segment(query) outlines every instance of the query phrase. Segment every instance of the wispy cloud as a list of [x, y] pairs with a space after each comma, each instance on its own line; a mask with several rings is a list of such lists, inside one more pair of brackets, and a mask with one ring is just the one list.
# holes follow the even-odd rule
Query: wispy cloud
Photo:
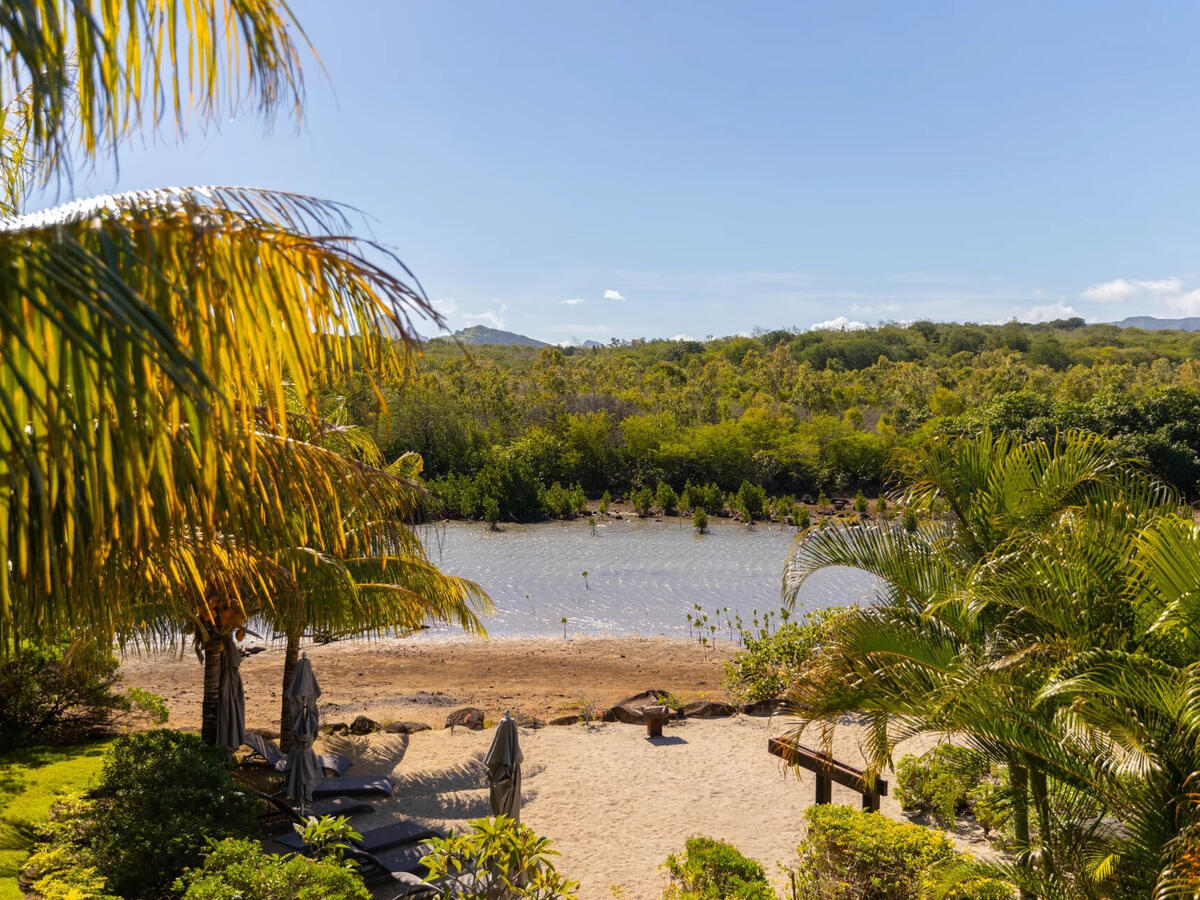
[[831, 330], [858, 330], [868, 328], [868, 324], [864, 322], [851, 320], [844, 316], [839, 316], [832, 319], [812, 324], [809, 329], [810, 331]]
[[461, 318], [466, 322], [478, 324], [485, 324], [501, 330], [504, 326], [504, 315], [508, 308], [507, 304], [501, 304], [497, 311], [487, 310], [478, 313], [468, 314], [464, 314]]
[[585, 300], [582, 298], [568, 298], [560, 301], [563, 305], [574, 306], [580, 305], [585, 303]]
[[612, 289], [604, 290], [603, 299], [608, 300], [624, 301], [626, 299], [619, 291]]
[[1021, 322], [1037, 323], [1069, 318], [1080, 316], [1078, 312], [1071, 306], [1060, 302], [1049, 304], [1037, 305], [1030, 308], [1023, 314], [1018, 317]]
[[1081, 296], [1085, 299], [1097, 302], [1120, 302], [1148, 296], [1167, 297], [1180, 294], [1183, 290], [1183, 282], [1179, 277], [1172, 277], [1156, 280], [1148, 280], [1117, 278], [1110, 281], [1092, 285], [1083, 291]]

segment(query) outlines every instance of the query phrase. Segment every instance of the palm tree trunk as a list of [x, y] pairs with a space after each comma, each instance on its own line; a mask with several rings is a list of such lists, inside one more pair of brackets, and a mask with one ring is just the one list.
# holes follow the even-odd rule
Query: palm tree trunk
[[[1016, 763], [1015, 758], [1010, 758], [1009, 767], [1009, 783], [1013, 800], [1013, 817], [1014, 835], [1018, 860], [1023, 862], [1027, 859], [1030, 846], [1030, 836], [1028, 798], [1028, 789], [1029, 773], [1025, 767]], [[1034, 900], [1033, 896], [1025, 889], [1020, 889], [1020, 900]]]
[[293, 734], [293, 722], [288, 695], [288, 690], [296, 667], [298, 663], [299, 653], [300, 634], [289, 632], [286, 636], [286, 644], [281, 697], [280, 748], [286, 753], [291, 747]]
[[1049, 873], [1053, 868], [1049, 845], [1051, 825], [1047, 783], [1047, 778], [1045, 770], [1035, 765], [1031, 765], [1029, 772], [1030, 790], [1033, 803], [1038, 819], [1038, 842], [1042, 866]]
[[224, 651], [225, 643], [222, 636], [214, 634], [204, 643], [204, 675], [202, 701], [202, 720], [201, 737], [206, 744], [215, 745], [217, 736], [221, 656]]

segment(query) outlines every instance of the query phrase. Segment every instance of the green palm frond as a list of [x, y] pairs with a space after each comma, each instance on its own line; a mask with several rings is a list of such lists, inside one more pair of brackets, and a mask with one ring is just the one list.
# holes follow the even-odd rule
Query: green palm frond
[[300, 61], [303, 34], [283, 0], [13, 0], [0, 6], [0, 107], [7, 107], [15, 96], [27, 96], [28, 128], [37, 152], [53, 159], [60, 169], [79, 151], [88, 161], [115, 149], [118, 143], [133, 132], [147, 127], [156, 130], [169, 120], [178, 134], [187, 129], [189, 114], [196, 114], [201, 125], [226, 119], [248, 103], [268, 117], [281, 109], [299, 120], [303, 83]]

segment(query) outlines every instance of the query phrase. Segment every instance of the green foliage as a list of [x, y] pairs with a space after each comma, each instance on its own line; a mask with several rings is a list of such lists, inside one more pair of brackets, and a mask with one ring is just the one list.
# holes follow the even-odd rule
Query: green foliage
[[801, 620], [786, 622], [773, 632], [768, 620], [759, 626], [755, 614], [755, 631], [737, 624], [742, 648], [738, 650], [733, 659], [726, 662], [724, 685], [731, 695], [744, 703], [781, 697], [812, 663], [831, 627], [845, 608], [831, 607], [808, 612]]
[[911, 504], [905, 506], [902, 520], [902, 524], [904, 531], [911, 534], [916, 532], [919, 526], [919, 522], [915, 508]]
[[743, 481], [737, 493], [738, 506], [748, 518], [757, 518], [762, 516], [765, 506], [766, 492], [762, 486], [748, 481]]
[[569, 518], [586, 509], [586, 497], [581, 487], [577, 484], [565, 489], [557, 480], [548, 488], [541, 492], [540, 500], [542, 508], [551, 516], [562, 519]]
[[939, 824], [947, 828], [952, 827], [957, 813], [970, 810], [970, 794], [989, 775], [990, 767], [987, 758], [977, 751], [949, 744], [942, 744], [919, 756], [905, 755], [899, 762], [896, 769], [896, 797], [903, 809], [932, 815]]
[[0, 900], [21, 900], [22, 895], [17, 887], [16, 876], [25, 864], [33, 845], [33, 835], [44, 828], [52, 807], [70, 795], [81, 793], [92, 785], [100, 772], [103, 755], [108, 745], [108, 741], [61, 747], [42, 747], [21, 749], [0, 757]]
[[868, 502], [866, 497], [861, 490], [856, 493], [853, 504], [855, 512], [862, 514], [868, 512]]
[[277, 856], [266, 853], [258, 841], [227, 839], [212, 843], [202, 865], [183, 874], [172, 886], [173, 892], [186, 900], [317, 900], [370, 900], [371, 894], [357, 874], [336, 860], [311, 860], [299, 855]]
[[636, 513], [640, 516], [649, 516], [652, 510], [654, 501], [654, 494], [648, 487], [642, 486], [632, 493], [630, 499]]
[[876, 512], [879, 517], [886, 520], [889, 516], [889, 507], [885, 497], [881, 496], [876, 500]]
[[667, 482], [659, 481], [655, 493], [655, 503], [662, 511], [664, 515], [673, 516], [678, 512], [677, 508], [679, 500], [678, 496]]
[[683, 505], [690, 509], [703, 509], [708, 515], [718, 515], [725, 505], [725, 497], [723, 492], [717, 484], [710, 482], [706, 484], [694, 484], [688, 480], [685, 486], [682, 498]]
[[599, 503], [599, 513], [602, 515], [607, 515], [611, 501], [611, 493], [606, 489], [601, 496]]
[[683, 854], [671, 854], [662, 865], [671, 880], [663, 895], [664, 900], [777, 900], [761, 864], [744, 856], [731, 844], [705, 837], [693, 837], [686, 841]]
[[118, 661], [109, 648], [65, 640], [50, 646], [24, 645], [13, 655], [0, 663], [0, 751], [41, 743], [62, 743], [76, 741], [106, 731], [121, 717], [132, 712], [146, 712], [152, 720], [166, 711], [162, 698], [137, 689], [124, 696], [116, 692]]
[[93, 794], [93, 804], [76, 830], [76, 843], [91, 854], [112, 891], [129, 900], [153, 900], [162, 894], [185, 869], [201, 862], [208, 839], [254, 836], [258, 830], [257, 807], [251, 798], [237, 790], [230, 779], [228, 754], [221, 748], [207, 746], [194, 734], [162, 730], [121, 737], [113, 743], [105, 758], [101, 775]]
[[702, 507], [698, 507], [694, 510], [692, 519], [694, 530], [700, 534], [706, 534], [708, 531], [708, 515]]
[[[422, 861], [429, 870], [428, 881], [442, 881], [441, 895], [448, 900], [493, 900], [500, 897], [509, 900], [573, 900], [579, 884], [558, 873], [551, 859], [558, 852], [551, 849], [549, 840], [538, 835], [530, 828], [505, 816], [472, 820], [467, 831], [445, 838], [433, 838], [428, 841], [430, 852]], [[453, 881], [464, 873], [475, 876], [461, 887]]]
[[[805, 811], [807, 833], [798, 848], [798, 860], [793, 873], [799, 897], [819, 897], [823, 900], [919, 900], [923, 883], [936, 867], [959, 858], [950, 840], [940, 832], [912, 824], [896, 822], [880, 814], [834, 805], [816, 805]], [[976, 878], [957, 885], [946, 900], [1010, 900], [1012, 893], [1004, 884], [990, 879]]]
[[833, 508], [831, 502], [828, 496], [822, 491], [818, 496], [816, 502], [816, 506], [819, 511], [829, 511]]
[[795, 520], [795, 525], [801, 529], [807, 529], [811, 524], [811, 515], [807, 505], [801, 504], [796, 507]]
[[303, 825], [297, 823], [293, 826], [295, 831], [312, 851], [315, 858], [330, 860], [340, 865], [343, 863], [346, 851], [350, 849], [353, 841], [361, 840], [362, 835], [353, 828], [348, 816], [310, 816]]

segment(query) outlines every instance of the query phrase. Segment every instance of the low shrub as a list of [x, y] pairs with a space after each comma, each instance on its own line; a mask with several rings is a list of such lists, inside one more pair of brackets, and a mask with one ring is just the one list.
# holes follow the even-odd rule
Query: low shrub
[[[440, 896], [457, 900], [491, 900], [500, 896], [512, 900], [575, 900], [578, 884], [559, 873], [550, 859], [558, 853], [551, 849], [549, 840], [536, 834], [532, 829], [505, 816], [471, 820], [469, 830], [446, 838], [429, 839], [430, 852], [422, 861], [429, 871], [428, 881], [443, 881]], [[458, 884], [453, 879], [464, 874], [472, 875], [467, 884]]]
[[704, 509], [699, 507], [694, 510], [692, 519], [694, 530], [700, 534], [706, 534], [708, 531], [708, 516]]
[[184, 900], [322, 900], [370, 900], [371, 894], [355, 871], [333, 860], [310, 859], [297, 855], [283, 857], [267, 854], [257, 841], [226, 839], [212, 843], [202, 865], [183, 874], [172, 886], [172, 890]]
[[672, 516], [677, 515], [679, 498], [673, 488], [665, 482], [659, 480], [655, 494], [655, 503], [662, 511], [664, 515]]
[[737, 495], [740, 507], [747, 516], [747, 520], [754, 518], [761, 517], [765, 509], [766, 495], [765, 489], [760, 485], [754, 484], [748, 481], [743, 481], [739, 488]]
[[810, 611], [801, 620], [785, 623], [773, 632], [765, 625], [753, 631], [739, 625], [741, 641], [744, 645], [725, 666], [725, 688], [740, 702], [752, 702], [780, 697], [808, 666], [825, 639], [831, 623], [844, 611], [844, 607], [832, 607], [822, 610]]
[[[164, 895], [185, 869], [201, 863], [210, 839], [253, 837], [259, 830], [255, 801], [235, 788], [230, 778], [228, 754], [221, 748], [206, 746], [197, 735], [163, 730], [116, 739], [105, 758], [98, 783], [85, 801], [61, 805], [45, 830], [41, 846], [28, 863], [26, 876], [52, 874], [67, 886], [86, 875], [85, 869], [94, 869], [107, 891], [129, 900], [155, 900]], [[46, 860], [73, 860], [73, 865], [43, 871]]]
[[144, 713], [157, 724], [166, 720], [165, 702], [156, 695], [136, 689], [125, 695], [115, 691], [119, 662], [108, 647], [65, 639], [50, 645], [25, 645], [0, 665], [0, 752], [31, 745], [73, 743], [106, 731], [129, 714]]
[[714, 483], [710, 483], [703, 485], [696, 485], [688, 481], [685, 486], [681, 499], [684, 506], [689, 509], [703, 509], [708, 515], [718, 515], [725, 505], [725, 496], [719, 486]]
[[906, 755], [899, 761], [896, 771], [896, 797], [903, 809], [931, 815], [943, 827], [952, 827], [956, 814], [971, 810], [970, 793], [989, 775], [990, 765], [979, 751], [943, 743], [920, 756]]
[[693, 837], [686, 841], [683, 853], [669, 855], [662, 866], [671, 880], [664, 893], [664, 900], [776, 900], [776, 895], [767, 880], [763, 865], [746, 857], [731, 844], [706, 837]]
[[[918, 900], [929, 875], [938, 865], [962, 859], [949, 839], [939, 831], [913, 824], [896, 822], [878, 813], [831, 805], [817, 805], [806, 810], [807, 835], [798, 848], [798, 862], [790, 874], [797, 896], [820, 898], [824, 900]], [[996, 880], [980, 878], [961, 882], [946, 896], [946, 900], [1010, 900], [1012, 893], [1008, 886]]]
[[630, 499], [635, 511], [638, 516], [648, 516], [652, 511], [654, 500], [654, 493], [647, 487], [643, 486], [634, 491], [631, 495]]

